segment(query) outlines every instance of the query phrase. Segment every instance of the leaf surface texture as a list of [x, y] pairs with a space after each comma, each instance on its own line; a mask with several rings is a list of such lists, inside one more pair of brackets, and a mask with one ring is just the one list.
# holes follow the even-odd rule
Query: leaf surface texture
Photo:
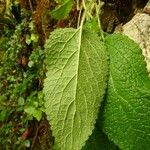
[[107, 55], [103, 43], [100, 41], [98, 36], [92, 32], [84, 30], [82, 33], [81, 28], [77, 29], [58, 29], [53, 32], [50, 37], [45, 47], [47, 54], [46, 62], [48, 71], [47, 73], [47, 77], [45, 80], [44, 89], [46, 102], [45, 103], [46, 109], [46, 113], [52, 127], [53, 134], [55, 138], [55, 149], [62, 150], [80, 150], [85, 143], [85, 142], [92, 133], [97, 116], [98, 110], [103, 97], [106, 86], [107, 76], [108, 70], [107, 59]]

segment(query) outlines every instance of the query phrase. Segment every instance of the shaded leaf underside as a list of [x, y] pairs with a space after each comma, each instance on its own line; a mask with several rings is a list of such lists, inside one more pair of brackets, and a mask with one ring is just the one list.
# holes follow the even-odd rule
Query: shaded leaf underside
[[96, 126], [92, 134], [89, 138], [82, 150], [118, 150], [117, 146], [115, 146], [112, 142], [108, 140], [107, 136], [97, 127]]

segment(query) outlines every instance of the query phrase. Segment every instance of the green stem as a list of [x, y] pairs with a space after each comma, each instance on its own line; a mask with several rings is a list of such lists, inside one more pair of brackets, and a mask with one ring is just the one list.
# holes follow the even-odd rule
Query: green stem
[[80, 10], [80, 4], [79, 0], [77, 0], [77, 10]]
[[78, 21], [77, 25], [77, 29], [80, 25], [81, 18], [82, 10], [82, 6], [79, 11]]
[[[81, 5], [78, 19], [77, 27], [81, 26], [80, 27], [82, 28], [84, 23], [87, 12], [86, 9], [85, 1], [83, 0], [82, 1], [82, 7]], [[82, 10], [83, 8], [84, 10], [83, 15], [82, 12]], [[82, 15], [82, 17], [81, 18], [81, 13]]]
[[103, 41], [104, 41], [104, 36], [101, 24], [99, 14], [100, 16], [100, 12], [102, 5], [100, 0], [98, 0], [98, 5], [96, 7], [96, 16], [98, 20], [98, 25], [100, 30], [100, 34]]
[[85, 20], [86, 14], [86, 10], [84, 10], [81, 21], [80, 26], [82, 28]]
[[84, 0], [82, 0], [82, 4], [85, 11], [86, 9], [86, 5]]

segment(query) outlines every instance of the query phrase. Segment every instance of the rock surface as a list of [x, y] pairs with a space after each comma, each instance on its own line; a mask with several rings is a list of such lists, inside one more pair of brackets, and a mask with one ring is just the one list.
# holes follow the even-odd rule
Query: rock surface
[[147, 64], [147, 69], [149, 73], [150, 76], [150, 0], [149, 1], [145, 7], [142, 12], [136, 14], [132, 19], [132, 20], [125, 24], [122, 28], [122, 33], [126, 35], [132, 39], [137, 43], [138, 43], [143, 52], [144, 57], [145, 55], [145, 60]]

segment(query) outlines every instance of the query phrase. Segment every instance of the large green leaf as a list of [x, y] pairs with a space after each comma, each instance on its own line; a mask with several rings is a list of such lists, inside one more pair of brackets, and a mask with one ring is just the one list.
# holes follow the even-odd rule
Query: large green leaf
[[98, 109], [103, 98], [104, 92], [106, 87], [107, 73], [107, 57], [104, 45], [99, 39], [97, 35], [92, 32], [83, 30], [79, 29], [58, 29], [54, 31], [47, 42], [46, 46], [45, 46], [47, 54], [46, 62], [48, 71], [44, 86], [46, 113], [52, 127], [53, 134], [55, 138], [55, 150], [80, 150], [85, 143], [89, 136], [92, 132], [97, 117]]
[[103, 126], [104, 130], [108, 135], [111, 140], [118, 145], [121, 149], [126, 150], [150, 150], [150, 81], [148, 77], [148, 74], [146, 70], [146, 65], [143, 57], [141, 53], [141, 50], [137, 44], [136, 44], [126, 36], [115, 34], [117, 35], [111, 35], [106, 38], [106, 43], [110, 56], [110, 75], [109, 80], [108, 91], [104, 110], [104, 115], [103, 120], [104, 118]]

